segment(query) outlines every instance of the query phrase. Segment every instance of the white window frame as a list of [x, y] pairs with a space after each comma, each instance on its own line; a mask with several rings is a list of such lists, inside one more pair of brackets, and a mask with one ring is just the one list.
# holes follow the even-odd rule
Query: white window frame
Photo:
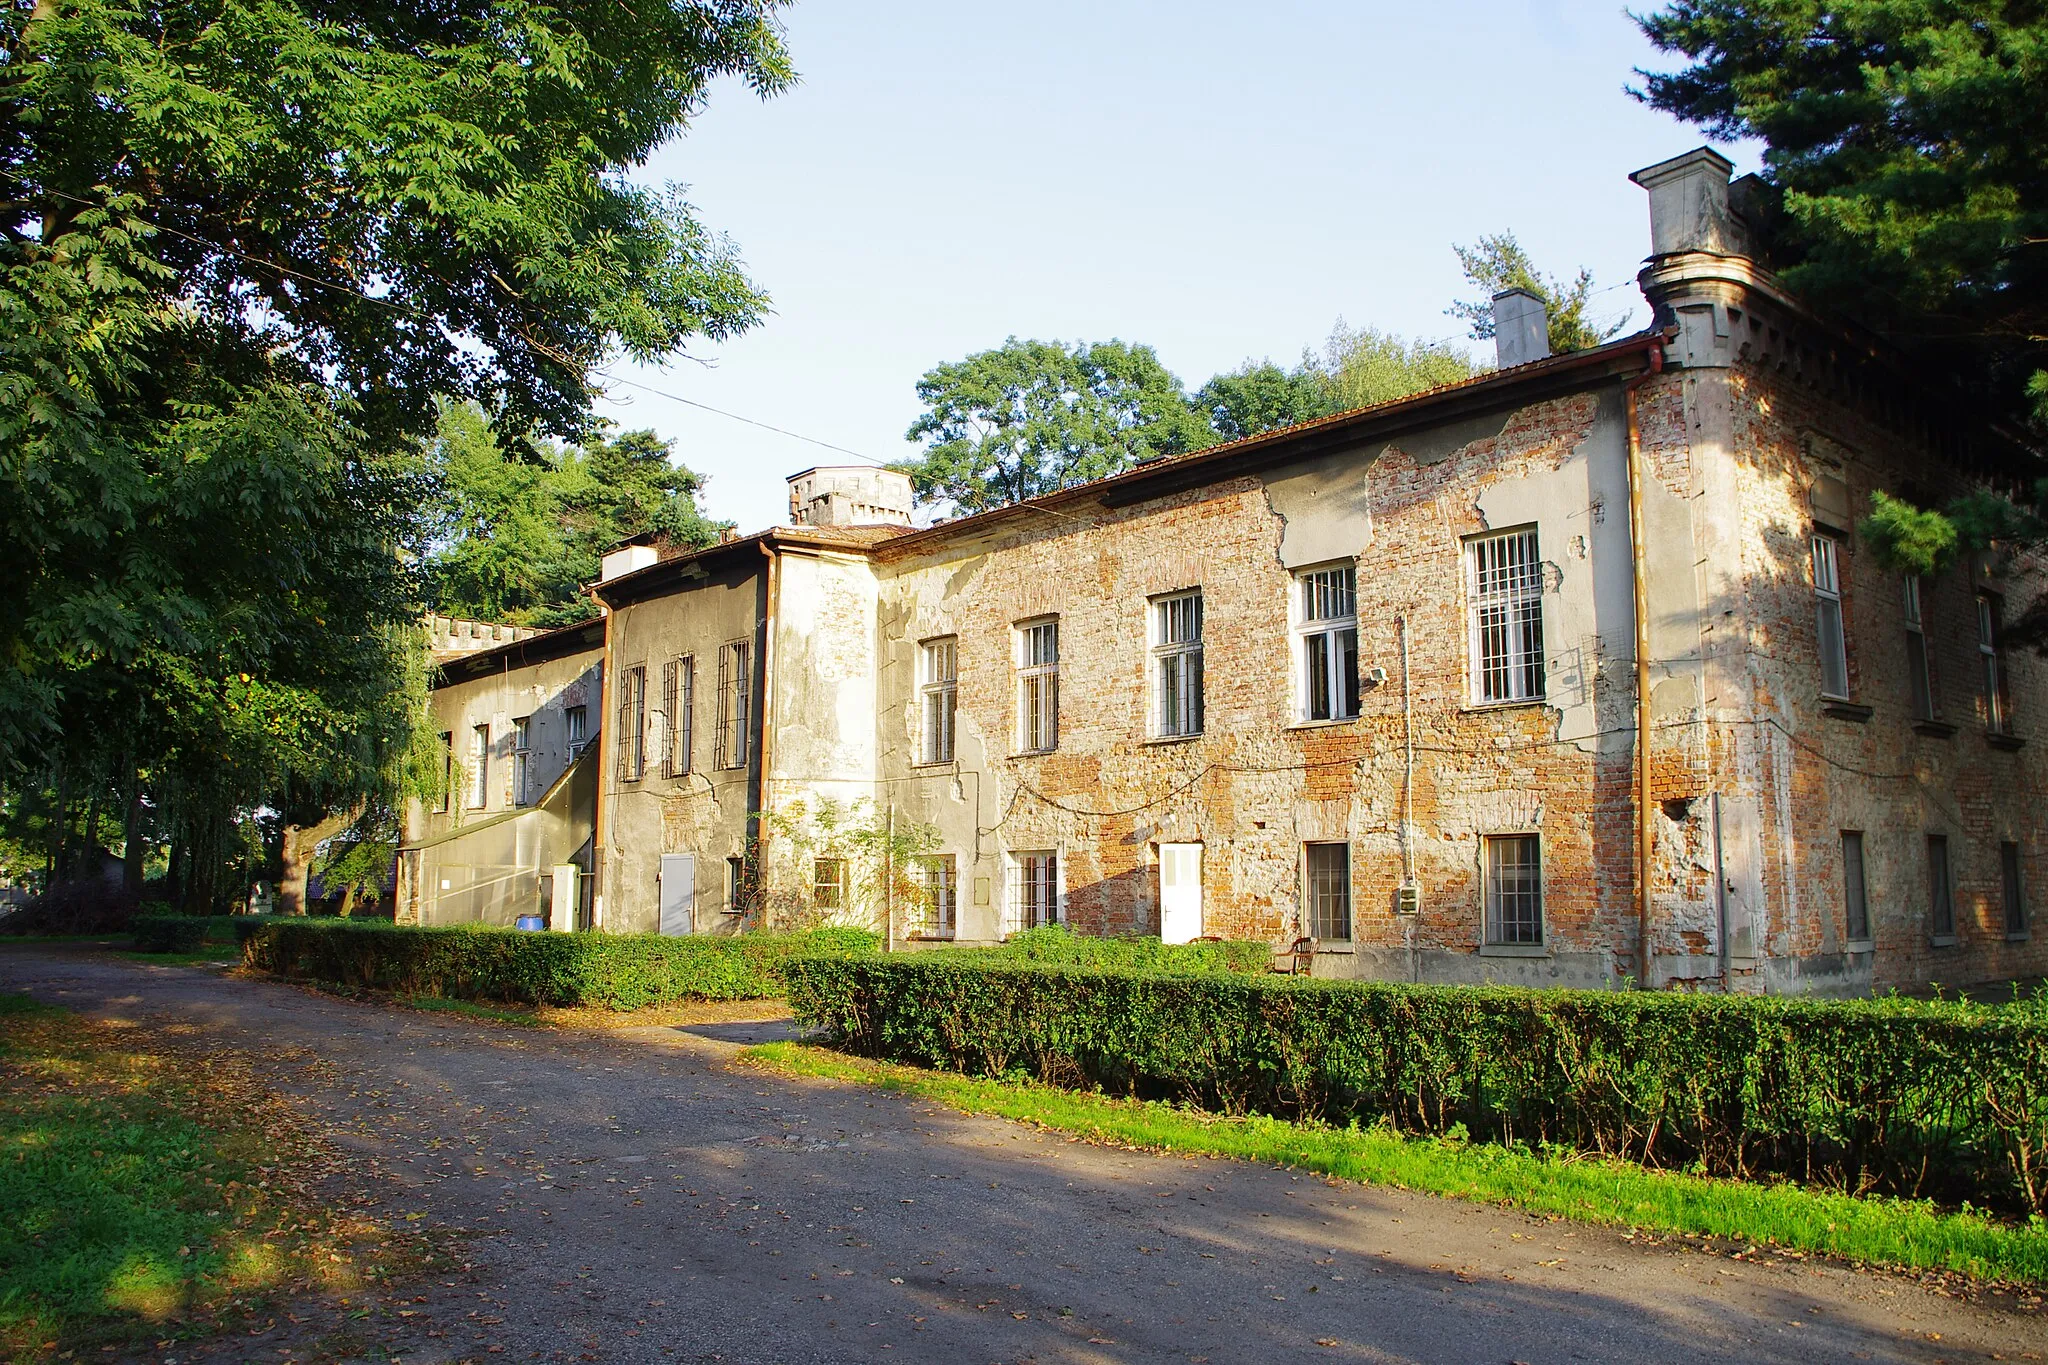
[[1840, 575], [1840, 539], [1829, 532], [1816, 530], [1811, 537], [1810, 563], [1816, 602], [1816, 654], [1821, 676], [1820, 693], [1822, 699], [1846, 702], [1850, 700], [1845, 617]]
[[2002, 603], [1995, 594], [1981, 592], [1976, 595], [1978, 627], [1978, 650], [1982, 667], [1982, 681], [1985, 720], [1988, 733], [2002, 735], [2011, 734], [2010, 705], [1999, 634]]
[[583, 705], [567, 706], [564, 711], [566, 731], [566, 741], [569, 747], [572, 760], [589, 740], [588, 725], [588, 707]]
[[1060, 680], [1059, 617], [1053, 616], [1018, 623], [1014, 629], [1017, 685], [1017, 751], [1021, 754], [1049, 753], [1057, 749], [1059, 737], [1059, 684]]
[[958, 643], [956, 635], [924, 640], [919, 648], [920, 701], [919, 762], [928, 766], [954, 762], [956, 748], [957, 684]]
[[486, 723], [472, 726], [469, 761], [467, 808], [473, 810], [488, 809], [488, 778], [490, 735], [490, 726]]
[[511, 799], [513, 806], [524, 807], [529, 803], [528, 791], [531, 763], [531, 744], [532, 716], [524, 716], [513, 719], [512, 748]]
[[923, 933], [931, 937], [951, 939], [957, 934], [958, 890], [957, 858], [952, 853], [921, 856], [918, 865], [926, 899]]
[[[1303, 906], [1302, 925], [1305, 935], [1324, 942], [1350, 942], [1355, 934], [1355, 901], [1352, 884], [1354, 865], [1351, 847], [1347, 841], [1306, 841], [1302, 847]], [[1317, 850], [1340, 849], [1342, 865], [1334, 879], [1330, 868], [1317, 868]], [[1331, 918], [1324, 907], [1325, 896], [1334, 896], [1341, 900], [1341, 925]]]
[[1203, 650], [1204, 604], [1202, 591], [1198, 588], [1150, 598], [1153, 738], [1180, 739], [1200, 736], [1204, 727], [1204, 667]]
[[[1482, 836], [1483, 925], [1484, 941], [1487, 947], [1538, 951], [1547, 945], [1547, 914], [1543, 860], [1543, 841], [1539, 832], [1510, 831]], [[1510, 887], [1504, 875], [1508, 870], [1495, 854], [1511, 845], [1534, 850], [1533, 861], [1514, 863], [1515, 884]], [[1519, 898], [1533, 897], [1534, 938], [1526, 936], [1526, 916], [1520, 912], [1528, 907]], [[1516, 922], [1511, 935], [1507, 915], [1514, 910]], [[1511, 907], [1506, 899], [1510, 896], [1518, 897], [1518, 903]], [[1533, 886], [1522, 884], [1533, 877]]]
[[1004, 936], [1045, 925], [1065, 923], [1064, 860], [1057, 849], [1016, 850], [1008, 854], [1008, 871], [1004, 912]]
[[850, 897], [849, 863], [845, 857], [829, 856], [813, 857], [813, 908], [822, 911], [843, 911], [847, 909]]
[[[1360, 712], [1355, 561], [1345, 561], [1302, 570], [1295, 575], [1294, 632], [1297, 643], [1293, 652], [1298, 670], [1297, 716], [1303, 723], [1356, 720]], [[1317, 697], [1318, 676], [1325, 680], [1324, 697]]]
[[1471, 703], [1475, 706], [1508, 705], [1543, 701], [1547, 694], [1541, 549], [1538, 527], [1525, 526], [1468, 538], [1465, 543], [1468, 607], [1468, 647]]

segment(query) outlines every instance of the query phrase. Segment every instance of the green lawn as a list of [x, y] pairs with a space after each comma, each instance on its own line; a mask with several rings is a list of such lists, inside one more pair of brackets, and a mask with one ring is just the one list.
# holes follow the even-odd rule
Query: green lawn
[[1296, 1167], [1346, 1179], [1509, 1207], [1596, 1224], [1733, 1239], [1876, 1265], [1955, 1271], [1981, 1279], [2048, 1284], [2048, 1223], [2010, 1224], [1969, 1212], [1949, 1213], [1920, 1202], [1853, 1197], [1792, 1186], [1712, 1179], [1583, 1156], [1541, 1154], [1518, 1148], [1404, 1137], [1386, 1129], [1336, 1128], [1261, 1117], [1228, 1118], [1186, 1108], [868, 1061], [818, 1047], [774, 1042], [746, 1049], [743, 1061], [789, 1074], [846, 1080], [900, 1092], [967, 1112], [1022, 1121], [1100, 1141], [1152, 1150], [1203, 1154]]

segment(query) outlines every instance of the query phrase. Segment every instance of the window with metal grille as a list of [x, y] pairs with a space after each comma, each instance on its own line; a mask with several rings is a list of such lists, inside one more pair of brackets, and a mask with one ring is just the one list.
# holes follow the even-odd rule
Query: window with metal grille
[[921, 859], [918, 864], [925, 902], [919, 931], [933, 937], [952, 938], [956, 932], [957, 898], [957, 865], [954, 855], [933, 855]]
[[646, 671], [644, 666], [636, 666], [622, 671], [618, 751], [619, 773], [621, 780], [637, 781], [645, 774], [646, 708]]
[[1827, 699], [1847, 701], [1849, 694], [1846, 642], [1839, 564], [1839, 546], [1835, 537], [1816, 533], [1811, 540], [1811, 564], [1817, 611], [1817, 645], [1821, 675], [1821, 695]]
[[1005, 933], [1011, 933], [1061, 922], [1057, 854], [1050, 850], [1012, 853], [1009, 864], [1009, 893], [1005, 910]]
[[955, 716], [957, 704], [957, 640], [952, 636], [925, 642], [920, 649], [921, 718], [919, 744], [920, 763], [938, 764], [952, 762], [955, 754]]
[[510, 797], [512, 805], [525, 806], [529, 799], [531, 717], [518, 717], [513, 720], [513, 744]]
[[1296, 579], [1300, 592], [1298, 617], [1295, 625], [1302, 668], [1301, 716], [1306, 720], [1345, 720], [1359, 716], [1358, 656], [1354, 566], [1346, 565], [1303, 572]]
[[814, 907], [821, 910], [842, 910], [847, 905], [848, 876], [847, 863], [843, 858], [814, 858], [813, 897]]
[[1930, 933], [1937, 939], [1954, 938], [1956, 930], [1948, 841], [1944, 835], [1930, 835], [1927, 840], [1928, 880], [1930, 900]]
[[1349, 941], [1352, 936], [1351, 856], [1348, 842], [1311, 842], [1304, 846], [1307, 901], [1307, 933], [1318, 940]]
[[1485, 837], [1486, 905], [1486, 942], [1496, 946], [1539, 946], [1544, 942], [1540, 842], [1537, 835], [1498, 835]]
[[1539, 700], [1546, 695], [1541, 601], [1542, 581], [1537, 530], [1529, 528], [1467, 540], [1470, 652], [1474, 700], [1480, 704]]
[[483, 809], [487, 806], [488, 786], [489, 725], [485, 724], [473, 726], [469, 757], [469, 779], [468, 806], [473, 809]]
[[1054, 619], [1022, 624], [1017, 627], [1018, 673], [1018, 747], [1021, 752], [1032, 753], [1053, 751], [1058, 745], [1059, 676], [1058, 620]]
[[1862, 832], [1845, 830], [1841, 835], [1844, 869], [1844, 884], [1846, 933], [1848, 940], [1861, 941], [1870, 939]]
[[1977, 597], [1978, 631], [1978, 646], [1982, 667], [1983, 708], [1987, 729], [1994, 734], [2010, 734], [2011, 719], [2005, 672], [2002, 661], [2000, 601], [1995, 595], [1986, 593]]
[[1929, 653], [1926, 639], [1923, 600], [1923, 581], [1918, 575], [1907, 575], [1903, 580], [1903, 604], [1909, 685], [1913, 717], [1919, 720], [1932, 720], [1936, 718]]
[[745, 768], [749, 760], [751, 693], [751, 647], [748, 641], [734, 641], [722, 647], [719, 656], [717, 732], [715, 738], [715, 766], [720, 769]]
[[2023, 890], [2020, 847], [2016, 842], [2007, 841], [2000, 844], [2001, 887], [2005, 929], [2008, 936], [2026, 935], [2029, 928], [2029, 918]]
[[665, 719], [665, 771], [668, 776], [682, 776], [692, 771], [694, 738], [694, 656], [682, 656], [664, 665], [663, 688], [663, 712]]
[[1195, 736], [1203, 730], [1203, 598], [1199, 590], [1154, 599], [1152, 639], [1156, 736], [1164, 738]]
[[455, 772], [453, 755], [452, 732], [441, 732], [440, 737], [442, 760], [441, 785], [436, 810], [445, 813], [450, 809], [455, 782]]
[[727, 862], [728, 876], [727, 880], [728, 898], [726, 913], [736, 915], [743, 914], [747, 904], [750, 887], [745, 860], [739, 857], [728, 857]]

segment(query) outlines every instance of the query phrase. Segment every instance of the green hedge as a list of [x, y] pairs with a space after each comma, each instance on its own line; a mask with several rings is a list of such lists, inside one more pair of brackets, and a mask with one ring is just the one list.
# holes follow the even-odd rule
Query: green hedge
[[625, 1010], [681, 999], [750, 999], [780, 995], [783, 965], [800, 954], [874, 952], [876, 936], [859, 930], [825, 929], [804, 934], [664, 937], [659, 935], [531, 932], [484, 926], [420, 927], [336, 919], [269, 918], [242, 929], [244, 960], [252, 967], [284, 976], [419, 995], [564, 1006], [603, 1005]]
[[199, 951], [208, 939], [212, 917], [185, 916], [173, 914], [139, 914], [132, 918], [129, 925], [135, 950], [148, 953], [186, 953]]
[[1113, 970], [1182, 973], [1265, 973], [1273, 961], [1273, 948], [1264, 941], [1204, 941], [1170, 945], [1155, 937], [1095, 937], [1075, 934], [1056, 924], [1018, 932], [997, 948], [962, 948], [933, 950], [943, 954], [985, 958], [993, 956], [1032, 962]]
[[1281, 977], [1173, 976], [916, 956], [890, 959], [791, 962], [785, 972], [796, 1017], [831, 1030], [862, 1054], [983, 1075], [1013, 1072], [1219, 1109], [1392, 1125], [1400, 1131], [1559, 1147], [1732, 1177], [1787, 1177], [1857, 1193], [1879, 1192], [2030, 1212], [2048, 1210], [2048, 1008], [1895, 1000], [1846, 1001], [1323, 982]]

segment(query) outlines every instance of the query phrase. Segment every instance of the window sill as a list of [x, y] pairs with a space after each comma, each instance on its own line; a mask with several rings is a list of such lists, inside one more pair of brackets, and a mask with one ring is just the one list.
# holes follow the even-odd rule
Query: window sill
[[1467, 714], [1479, 714], [1530, 708], [1541, 708], [1550, 705], [1547, 696], [1513, 700], [1467, 702], [1459, 705], [1459, 712]]
[[1283, 727], [1284, 731], [1305, 731], [1327, 729], [1358, 724], [1362, 717], [1348, 717], [1340, 719], [1314, 720], [1298, 720]]
[[1058, 753], [1057, 747], [1034, 750], [1015, 751], [1010, 756], [1011, 760], [1042, 757]]
[[905, 936], [905, 941], [916, 942], [953, 942], [956, 936], [951, 933], [932, 933], [914, 932]]
[[1202, 732], [1196, 732], [1188, 735], [1158, 736], [1149, 737], [1140, 741], [1140, 746], [1170, 746], [1191, 743], [1205, 737]]
[[953, 758], [931, 760], [921, 760], [913, 762], [909, 767], [919, 770], [946, 769], [957, 766], [957, 760]]
[[1957, 731], [1957, 725], [1933, 719], [1920, 719], [1913, 722], [1912, 727], [1916, 733], [1926, 736], [1944, 739], [1952, 738]]
[[1930, 947], [1937, 948], [1952, 948], [1960, 946], [1961, 941], [1958, 935], [1930, 935], [1928, 941]]
[[1995, 749], [2010, 752], [2020, 750], [2026, 742], [2024, 738], [2009, 733], [1987, 732], [1985, 738], [1988, 745]]
[[2026, 942], [2032, 938], [2030, 929], [2005, 932], [2004, 941], [2009, 943]]
[[1874, 713], [1872, 707], [1843, 700], [1823, 698], [1821, 705], [1823, 714], [1835, 718], [1849, 721], [1860, 724], [1868, 722]]
[[1552, 952], [1546, 944], [1482, 944], [1479, 948], [1479, 955], [1489, 957], [1539, 958], [1549, 958]]
[[1314, 950], [1317, 955], [1355, 955], [1354, 943], [1349, 940], [1318, 940]]
[[1845, 942], [1844, 951], [1848, 953], [1874, 953], [1875, 949], [1874, 939], [1852, 939]]

